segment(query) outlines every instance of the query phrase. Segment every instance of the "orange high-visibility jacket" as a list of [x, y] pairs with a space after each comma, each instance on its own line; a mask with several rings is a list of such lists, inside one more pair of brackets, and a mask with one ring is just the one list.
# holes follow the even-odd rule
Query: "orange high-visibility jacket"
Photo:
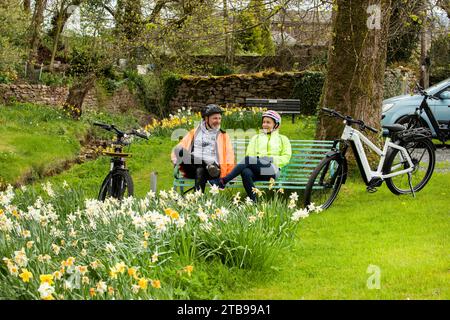
[[[220, 130], [217, 137], [216, 142], [216, 148], [218, 156], [220, 169], [220, 177], [225, 177], [234, 168], [235, 164], [235, 157], [234, 152], [229, 135], [224, 131]], [[197, 131], [201, 129], [199, 125], [197, 128], [193, 129], [179, 142], [177, 146], [180, 146], [189, 151], [191, 151]], [[176, 163], [177, 158], [173, 150], [171, 156], [172, 163]]]

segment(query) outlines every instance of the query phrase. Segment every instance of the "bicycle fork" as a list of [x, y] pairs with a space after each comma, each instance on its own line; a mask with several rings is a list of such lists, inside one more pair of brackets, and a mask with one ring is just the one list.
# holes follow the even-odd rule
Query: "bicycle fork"
[[[407, 172], [409, 186], [411, 191], [412, 196], [415, 198], [415, 194], [414, 189], [412, 185], [412, 171], [408, 171], [410, 172]], [[407, 162], [402, 153], [400, 151], [400, 156], [402, 160], [402, 162]]]

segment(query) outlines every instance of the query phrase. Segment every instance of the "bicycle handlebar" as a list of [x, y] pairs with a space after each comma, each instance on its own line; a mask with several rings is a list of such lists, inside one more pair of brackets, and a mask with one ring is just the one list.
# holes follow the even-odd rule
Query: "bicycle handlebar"
[[132, 134], [141, 138], [148, 140], [148, 136], [144, 135], [146, 134], [141, 133], [134, 129], [130, 131], [130, 134]]
[[436, 100], [440, 100], [440, 98], [433, 95], [428, 94], [424, 89], [424, 87], [423, 89], [417, 81], [416, 83], [416, 88], [421, 95], [424, 96], [425, 99], [429, 98], [430, 99]]
[[345, 116], [340, 113], [339, 112], [332, 109], [326, 108], [321, 108], [321, 110], [328, 113], [332, 116], [334, 116], [340, 118], [344, 120], [349, 124], [357, 124], [362, 130], [367, 129], [375, 133], [378, 133], [378, 130], [370, 126], [365, 124], [364, 121], [360, 120], [356, 120], [349, 116]]
[[93, 124], [94, 126], [98, 126], [105, 130], [110, 131], [115, 131], [118, 137], [122, 138], [123, 137], [127, 134], [135, 135], [135, 136], [148, 140], [148, 138], [145, 134], [141, 133], [134, 129], [131, 130], [127, 132], [124, 132], [120, 130], [113, 125], [111, 125], [100, 123], [94, 122]]

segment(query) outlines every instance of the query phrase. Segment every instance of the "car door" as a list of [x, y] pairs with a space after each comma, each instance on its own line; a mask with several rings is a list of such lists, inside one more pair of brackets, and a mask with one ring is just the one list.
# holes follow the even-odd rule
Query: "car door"
[[447, 87], [438, 94], [438, 96], [445, 92], [446, 98], [441, 98], [438, 100], [428, 100], [428, 101], [437, 121], [442, 122], [442, 121], [446, 122], [450, 122], [450, 86]]

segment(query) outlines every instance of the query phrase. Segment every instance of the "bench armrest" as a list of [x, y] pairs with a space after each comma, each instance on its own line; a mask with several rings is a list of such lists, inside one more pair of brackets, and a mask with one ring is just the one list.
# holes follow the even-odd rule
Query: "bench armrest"
[[173, 170], [173, 174], [175, 179], [180, 179], [180, 175], [179, 164], [178, 164], [174, 166]]

